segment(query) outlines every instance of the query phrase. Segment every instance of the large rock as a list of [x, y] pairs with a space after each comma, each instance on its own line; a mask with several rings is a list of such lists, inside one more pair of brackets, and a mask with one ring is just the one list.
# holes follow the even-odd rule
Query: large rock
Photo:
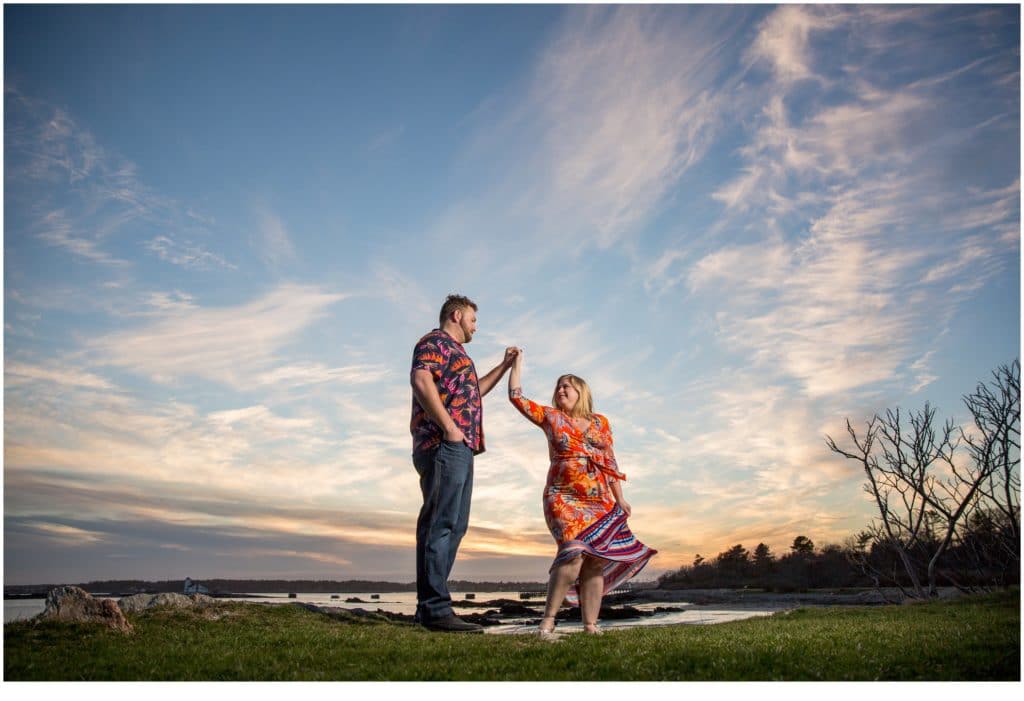
[[83, 589], [73, 586], [64, 586], [53, 589], [48, 593], [44, 610], [36, 619], [43, 620], [55, 620], [65, 622], [100, 623], [118, 631], [130, 633], [133, 629], [116, 602], [109, 599], [96, 599]]
[[122, 611], [134, 613], [157, 607], [186, 608], [207, 606], [213, 603], [214, 599], [208, 595], [198, 594], [187, 595], [175, 593], [161, 593], [159, 594], [137, 594], [119, 599], [118, 604]]

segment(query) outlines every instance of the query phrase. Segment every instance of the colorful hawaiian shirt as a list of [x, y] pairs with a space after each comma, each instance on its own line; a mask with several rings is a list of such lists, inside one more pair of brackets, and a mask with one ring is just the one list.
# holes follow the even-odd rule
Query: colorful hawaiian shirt
[[[428, 370], [433, 378], [442, 403], [454, 421], [464, 433], [467, 445], [477, 454], [484, 452], [484, 439], [482, 421], [482, 403], [475, 366], [461, 345], [447, 333], [439, 329], [435, 329], [420, 339], [414, 350], [411, 371]], [[443, 431], [429, 416], [413, 395], [410, 429], [413, 437], [413, 452], [418, 453], [437, 447], [443, 438]]]

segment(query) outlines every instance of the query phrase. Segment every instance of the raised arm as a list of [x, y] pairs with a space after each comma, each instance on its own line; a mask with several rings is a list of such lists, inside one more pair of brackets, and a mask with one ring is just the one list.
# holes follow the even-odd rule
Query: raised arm
[[521, 374], [523, 358], [523, 354], [521, 349], [520, 348], [514, 357], [509, 378], [508, 388], [511, 396], [512, 391], [517, 389], [521, 391]]
[[521, 375], [523, 359], [523, 353], [520, 348], [512, 365], [508, 384], [509, 398], [513, 405], [529, 420], [538, 426], [542, 426], [546, 415], [545, 407], [530, 400], [523, 396], [521, 385]]
[[514, 358], [518, 355], [519, 349], [514, 347], [506, 347], [503, 361], [484, 376], [478, 380], [481, 397], [489, 393], [500, 380], [505, 373], [513, 364]]

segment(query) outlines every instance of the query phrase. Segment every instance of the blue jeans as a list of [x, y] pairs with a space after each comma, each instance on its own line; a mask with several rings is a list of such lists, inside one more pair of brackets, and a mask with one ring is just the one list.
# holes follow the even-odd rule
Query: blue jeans
[[464, 443], [454, 443], [442, 440], [438, 448], [413, 455], [414, 466], [419, 474], [423, 503], [417, 523], [416, 540], [417, 618], [420, 623], [427, 623], [453, 614], [447, 583], [460, 543], [468, 527], [473, 478], [473, 451]]

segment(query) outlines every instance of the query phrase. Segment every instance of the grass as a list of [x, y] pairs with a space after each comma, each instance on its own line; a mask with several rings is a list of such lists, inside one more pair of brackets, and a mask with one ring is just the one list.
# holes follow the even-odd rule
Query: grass
[[205, 610], [158, 610], [130, 616], [136, 632], [125, 636], [94, 625], [19, 622], [4, 625], [4, 680], [331, 680], [352, 681], [439, 680], [556, 680], [685, 681], [708, 680], [1020, 680], [1020, 593], [1014, 591], [944, 602], [897, 606], [807, 608], [763, 618], [705, 626], [641, 627], [607, 632], [603, 637], [571, 635], [554, 644], [530, 636], [436, 634], [408, 625], [320, 615], [298, 607], [227, 603]]

